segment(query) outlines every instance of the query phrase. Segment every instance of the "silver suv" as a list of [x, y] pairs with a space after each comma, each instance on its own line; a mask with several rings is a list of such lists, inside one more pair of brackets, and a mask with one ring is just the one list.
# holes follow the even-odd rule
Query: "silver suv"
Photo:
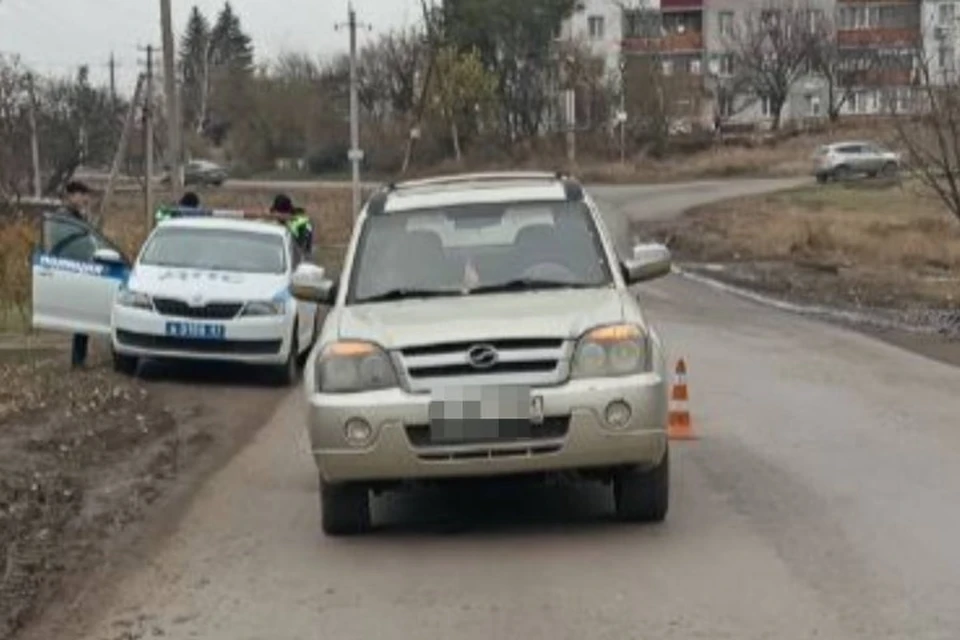
[[667, 428], [668, 382], [662, 341], [644, 316], [629, 285], [664, 276], [672, 270], [669, 251], [659, 244], [637, 245], [628, 259], [619, 259], [597, 206], [577, 182], [556, 173], [471, 174], [401, 183], [383, 188], [368, 201], [357, 221], [339, 282], [327, 278], [321, 267], [297, 272], [290, 288], [299, 299], [333, 305], [304, 371], [309, 441], [319, 471], [323, 528], [328, 535], [358, 534], [371, 528], [370, 495], [419, 482], [490, 476], [571, 474], [612, 484], [618, 518], [627, 521], [662, 521], [668, 510], [669, 468]]
[[819, 183], [826, 183], [829, 179], [844, 180], [858, 174], [873, 177], [880, 175], [893, 178], [901, 168], [901, 155], [886, 149], [875, 143], [859, 141], [849, 141], [824, 145], [818, 148], [814, 154], [814, 173]]

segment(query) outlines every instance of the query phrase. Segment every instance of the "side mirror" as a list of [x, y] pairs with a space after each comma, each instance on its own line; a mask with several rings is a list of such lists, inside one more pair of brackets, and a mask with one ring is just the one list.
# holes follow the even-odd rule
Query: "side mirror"
[[96, 262], [106, 264], [124, 264], [124, 259], [117, 251], [109, 248], [102, 248], [95, 251], [93, 255], [93, 261]]
[[672, 268], [672, 258], [669, 249], [664, 245], [656, 243], [634, 245], [632, 256], [623, 263], [624, 277], [630, 285], [659, 278], [669, 274]]
[[336, 283], [326, 277], [324, 268], [308, 263], [301, 263], [292, 274], [290, 288], [293, 296], [299, 300], [328, 305], [332, 304], [336, 297]]

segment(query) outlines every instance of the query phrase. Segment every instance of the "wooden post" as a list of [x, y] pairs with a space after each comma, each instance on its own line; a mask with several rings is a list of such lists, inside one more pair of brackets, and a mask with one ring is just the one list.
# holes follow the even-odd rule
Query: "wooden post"
[[147, 56], [146, 65], [146, 93], [144, 103], [144, 119], [145, 203], [146, 229], [148, 233], [152, 229], [153, 219], [153, 178], [154, 170], [153, 163], [154, 159], [153, 102], [154, 98], [153, 83], [153, 45], [148, 45], [146, 49]]

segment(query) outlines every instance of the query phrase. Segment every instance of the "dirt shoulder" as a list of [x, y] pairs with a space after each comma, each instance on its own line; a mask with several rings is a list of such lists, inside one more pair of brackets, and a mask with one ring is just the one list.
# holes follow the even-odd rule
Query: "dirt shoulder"
[[53, 602], [50, 613], [69, 627], [76, 609], [109, 587], [109, 580], [97, 581], [124, 568], [131, 550], [158, 537], [173, 524], [202, 479], [230, 458], [270, 416], [286, 390], [273, 387], [256, 376], [216, 368], [146, 367], [138, 380], [117, 376], [108, 365], [104, 349], [98, 349], [88, 370], [71, 372], [66, 351], [55, 346], [19, 351], [8, 345], [0, 353], [0, 562], [0, 638], [13, 637]]
[[780, 193], [732, 200], [693, 209], [675, 221], [644, 224], [637, 231], [668, 243], [678, 262], [688, 271], [794, 303], [820, 306], [847, 313], [831, 316], [834, 320], [849, 323], [891, 342], [940, 359], [960, 364], [960, 223], [952, 219], [938, 200], [911, 182], [857, 181], [845, 184], [805, 187]]

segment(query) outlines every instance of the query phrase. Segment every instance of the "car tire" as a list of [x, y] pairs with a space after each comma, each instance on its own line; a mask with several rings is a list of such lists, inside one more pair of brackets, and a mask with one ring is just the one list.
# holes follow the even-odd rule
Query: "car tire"
[[139, 358], [135, 356], [124, 355], [114, 352], [112, 354], [112, 360], [113, 370], [117, 373], [127, 376], [135, 376], [138, 370], [139, 364]]
[[896, 176], [898, 172], [898, 168], [895, 162], [889, 162], [884, 164], [880, 172], [880, 175], [887, 178], [891, 178]]
[[840, 165], [833, 170], [833, 180], [840, 182], [849, 180], [852, 176], [852, 171], [848, 166], [844, 165]]
[[660, 463], [650, 470], [642, 471], [635, 468], [618, 472], [614, 479], [614, 495], [617, 519], [624, 522], [662, 522], [666, 517], [669, 505], [670, 468], [669, 459], [669, 449], [667, 449]]
[[297, 325], [295, 324], [292, 332], [290, 348], [287, 359], [284, 364], [278, 366], [275, 372], [277, 383], [281, 386], [294, 386], [299, 380], [300, 374], [297, 333], [298, 329]]
[[320, 479], [321, 522], [323, 531], [327, 536], [345, 536], [356, 535], [368, 532], [371, 528], [370, 493], [367, 487], [354, 484], [329, 484]]

